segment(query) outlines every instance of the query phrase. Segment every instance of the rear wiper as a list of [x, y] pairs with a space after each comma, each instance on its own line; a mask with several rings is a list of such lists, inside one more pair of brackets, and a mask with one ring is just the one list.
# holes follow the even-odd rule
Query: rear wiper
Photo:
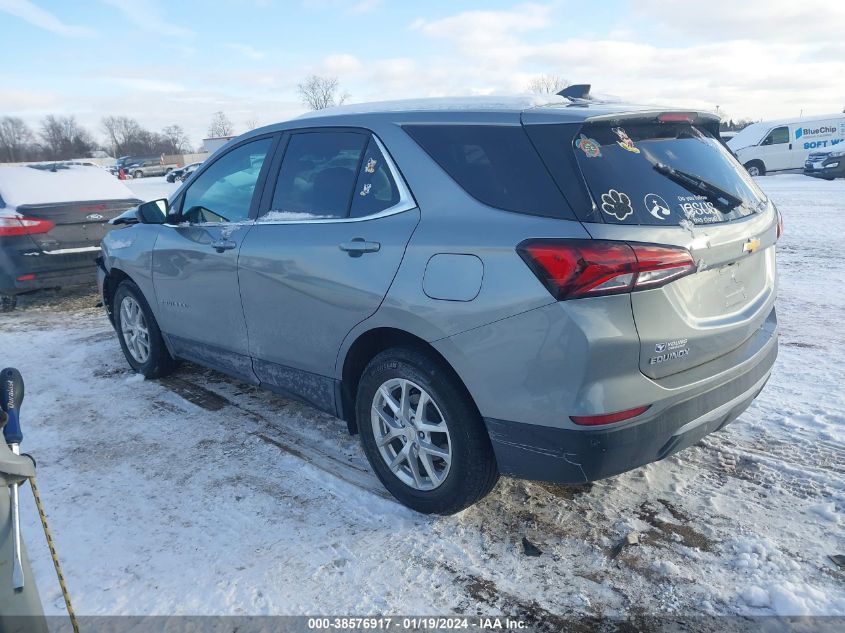
[[692, 174], [678, 170], [668, 165], [656, 161], [652, 167], [657, 171], [690, 191], [707, 197], [723, 213], [727, 213], [743, 203], [741, 199], [719, 187]]

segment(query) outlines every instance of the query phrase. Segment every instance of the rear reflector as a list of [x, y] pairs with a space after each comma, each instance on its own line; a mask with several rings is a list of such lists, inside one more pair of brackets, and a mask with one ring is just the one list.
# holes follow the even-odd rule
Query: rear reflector
[[558, 239], [535, 239], [522, 242], [517, 248], [518, 253], [555, 298], [560, 300], [625, 293], [659, 287], [696, 271], [696, 265], [689, 251], [682, 248], [640, 243], [634, 243], [600, 240]]
[[36, 275], [34, 274], [26, 274], [17, 277], [16, 280], [17, 281], [21, 282], [26, 281], [32, 281], [36, 279]]
[[55, 225], [52, 221], [37, 218], [18, 216], [0, 217], [0, 237], [7, 236], [15, 236], [46, 233], [53, 229]]
[[649, 409], [651, 405], [647, 405], [628, 410], [609, 414], [593, 416], [570, 416], [570, 418], [575, 424], [589, 426], [603, 425], [623, 421], [640, 415]]

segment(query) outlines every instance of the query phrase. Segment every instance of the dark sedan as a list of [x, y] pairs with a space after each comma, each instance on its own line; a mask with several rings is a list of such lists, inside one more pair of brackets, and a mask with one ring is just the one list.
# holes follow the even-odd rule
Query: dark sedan
[[845, 149], [825, 152], [816, 152], [809, 155], [804, 166], [804, 174], [810, 176], [829, 180], [833, 180], [838, 177], [845, 178]]
[[95, 278], [95, 259], [100, 249], [100, 241], [111, 227], [107, 222], [140, 202], [125, 185], [100, 168], [56, 165], [48, 168], [30, 167], [0, 167], [0, 311], [9, 311], [15, 308], [18, 295], [41, 289], [61, 287], [93, 282]]

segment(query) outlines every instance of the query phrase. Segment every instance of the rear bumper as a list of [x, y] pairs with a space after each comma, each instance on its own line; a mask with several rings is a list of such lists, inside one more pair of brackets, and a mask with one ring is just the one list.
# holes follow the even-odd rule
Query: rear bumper
[[[0, 293], [16, 295], [47, 288], [66, 287], [78, 285], [93, 284], [95, 280], [95, 259], [98, 253], [92, 251], [84, 253], [74, 253], [66, 255], [48, 255], [9, 257], [5, 259], [9, 264], [0, 271]], [[20, 280], [20, 278], [34, 275], [33, 279]]]
[[485, 418], [500, 472], [513, 477], [562, 483], [582, 483], [609, 477], [665, 458], [696, 443], [706, 435], [721, 429], [740, 415], [760, 392], [769, 378], [778, 351], [776, 331], [770, 331], [755, 355], [744, 364], [743, 371], [727, 380], [663, 409], [653, 418], [634, 425], [627, 424], [604, 430], [584, 430], [528, 424]]

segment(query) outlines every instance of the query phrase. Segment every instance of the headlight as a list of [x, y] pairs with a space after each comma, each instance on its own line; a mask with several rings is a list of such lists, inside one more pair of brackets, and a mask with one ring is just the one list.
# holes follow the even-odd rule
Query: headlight
[[845, 156], [845, 150], [841, 151], [838, 151], [832, 152], [828, 154], [828, 157], [832, 158]]
[[839, 162], [837, 161], [838, 162], [831, 163], [824, 166], [825, 169], [829, 169], [838, 167], [839, 166]]

